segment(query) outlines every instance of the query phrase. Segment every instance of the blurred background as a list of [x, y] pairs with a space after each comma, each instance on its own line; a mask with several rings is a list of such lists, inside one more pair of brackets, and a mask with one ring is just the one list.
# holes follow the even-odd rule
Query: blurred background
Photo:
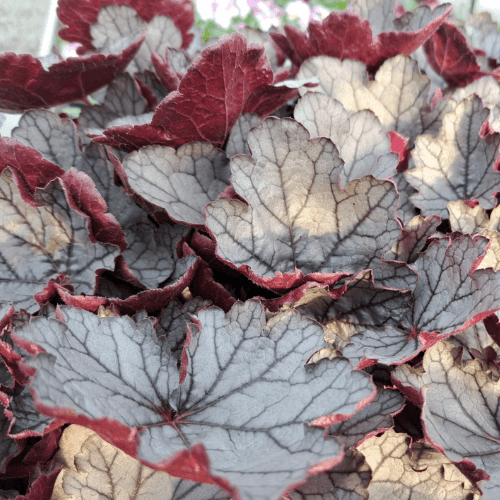
[[[286, 23], [306, 27], [309, 18], [321, 19], [333, 10], [342, 10], [348, 5], [348, 0], [310, 0], [308, 4], [302, 0], [199, 0], [195, 2], [197, 19], [196, 23], [203, 31], [205, 37], [217, 37], [229, 32], [240, 23], [267, 30], [273, 25], [279, 27]], [[18, 53], [29, 53], [36, 56], [45, 55], [50, 51], [52, 44], [58, 45], [62, 52], [72, 51], [55, 34], [59, 28], [55, 12], [58, 0], [20, 0], [14, 1], [1, 0], [0, 5], [0, 52], [12, 51]], [[472, 9], [476, 12], [483, 10], [489, 10], [495, 20], [500, 21], [500, 0], [449, 0], [454, 6], [455, 15], [463, 20]], [[416, 6], [415, 0], [404, 0], [405, 9], [410, 10]]]

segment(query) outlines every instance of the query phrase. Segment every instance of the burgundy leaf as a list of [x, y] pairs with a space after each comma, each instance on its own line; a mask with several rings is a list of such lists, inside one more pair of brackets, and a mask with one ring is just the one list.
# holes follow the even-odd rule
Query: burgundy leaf
[[430, 39], [425, 42], [424, 47], [427, 58], [433, 70], [443, 77], [449, 86], [464, 86], [470, 83], [484, 74], [477, 63], [475, 55], [467, 45], [465, 38], [455, 25], [446, 21], [439, 28]]
[[36, 203], [34, 199], [34, 192], [36, 188], [44, 188], [52, 181], [64, 174], [64, 170], [57, 165], [44, 159], [41, 153], [29, 147], [25, 146], [13, 139], [4, 137], [0, 137], [0, 173], [7, 167], [13, 169], [13, 175], [18, 181], [21, 194], [26, 198], [30, 198], [32, 203]]
[[98, 54], [74, 58], [59, 62], [45, 69], [40, 61], [30, 55], [18, 55], [11, 53], [0, 55], [0, 72], [2, 76], [0, 80], [0, 109], [10, 112], [20, 112], [35, 108], [45, 108], [77, 100], [85, 100], [86, 96], [112, 82], [116, 73], [123, 71], [136, 54], [144, 39], [143, 35], [117, 55], [104, 55]]
[[149, 23], [157, 16], [165, 16], [173, 20], [175, 25], [182, 35], [182, 48], [188, 48], [194, 36], [190, 31], [194, 23], [194, 14], [192, 2], [185, 0], [155, 0], [144, 2], [137, 0], [91, 0], [85, 2], [81, 0], [59, 0], [57, 14], [61, 22], [67, 26], [58, 33], [63, 40], [83, 44], [78, 53], [82, 54], [96, 49], [92, 39], [91, 28], [97, 21], [102, 8], [107, 5], [127, 6], [135, 10], [140, 18]]
[[[150, 125], [131, 127], [127, 126], [108, 129], [103, 133], [108, 139], [99, 138], [99, 142], [107, 142], [126, 150], [137, 149], [142, 146], [152, 144], [160, 144], [177, 147], [185, 143], [199, 141], [208, 142], [221, 147], [242, 112], [255, 112], [266, 115], [277, 109], [288, 101], [297, 90], [285, 87], [273, 87], [274, 76], [262, 46], [248, 45], [244, 37], [236, 32], [230, 36], [224, 36], [219, 42], [204, 50], [202, 54], [190, 68], [180, 82], [178, 90], [169, 94], [157, 108]], [[266, 106], [262, 108], [262, 102], [269, 102]]]

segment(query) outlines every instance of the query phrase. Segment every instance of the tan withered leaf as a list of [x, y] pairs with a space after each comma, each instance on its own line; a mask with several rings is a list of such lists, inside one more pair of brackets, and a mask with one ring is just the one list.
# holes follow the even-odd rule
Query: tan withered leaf
[[366, 490], [371, 478], [371, 471], [365, 460], [364, 456], [355, 449], [350, 448], [345, 451], [345, 455], [343, 461], [336, 467], [332, 470], [315, 475], [309, 478], [306, 483], [288, 494], [291, 500], [361, 500], [368, 499], [368, 491]]
[[417, 138], [412, 156], [415, 163], [415, 168], [408, 170], [404, 174], [407, 180], [420, 193], [410, 196], [411, 201], [421, 210], [423, 215], [438, 215], [444, 218], [448, 216], [446, 208], [448, 201], [477, 199], [486, 208], [493, 208], [497, 201], [491, 196], [500, 189], [500, 175], [495, 169], [498, 159], [497, 151], [500, 144], [500, 134], [494, 133], [481, 138], [480, 134], [481, 128], [489, 113], [478, 96], [474, 95], [460, 102], [455, 111], [446, 114], [443, 120], [443, 125], [437, 138], [425, 133]]
[[228, 500], [230, 495], [216, 486], [196, 483], [173, 477], [164, 472], [151, 469], [100, 438], [97, 434], [86, 428], [71, 424], [64, 432], [59, 443], [58, 459], [64, 466], [55, 484], [52, 500], [92, 500], [96, 498], [107, 498], [115, 500], [170, 500], [195, 498], [201, 500]]
[[391, 500], [395, 499], [408, 500], [412, 499], [427, 500], [479, 500], [480, 493], [449, 459], [426, 442], [417, 442], [410, 448], [410, 439], [408, 435], [403, 433], [397, 433], [392, 428], [379, 437], [374, 436], [363, 442], [357, 449], [365, 456], [365, 460], [372, 470], [372, 479], [368, 487], [369, 496], [370, 500]]
[[498, 404], [500, 393], [500, 383], [497, 376], [497, 369], [484, 368], [480, 359], [462, 361], [461, 350], [447, 340], [443, 340], [426, 351], [421, 368], [416, 370], [407, 365], [402, 365], [395, 370], [392, 375], [403, 386], [422, 391], [424, 403], [422, 413], [422, 419], [429, 439], [442, 448], [450, 460], [459, 461], [465, 458], [473, 462], [477, 467], [486, 471], [492, 478], [481, 486], [488, 498], [494, 498], [500, 487], [500, 410]]
[[479, 233], [490, 240], [490, 245], [485, 256], [477, 268], [477, 269], [492, 268], [496, 271], [500, 270], [500, 236], [499, 232], [500, 224], [500, 207], [496, 207], [491, 213], [490, 218], [484, 209], [479, 205], [473, 208], [470, 207], [462, 201], [448, 202], [447, 206], [452, 230], [470, 234]]

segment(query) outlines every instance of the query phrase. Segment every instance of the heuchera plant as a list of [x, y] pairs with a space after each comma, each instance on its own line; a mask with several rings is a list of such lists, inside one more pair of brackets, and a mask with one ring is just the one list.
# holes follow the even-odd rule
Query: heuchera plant
[[[216, 40], [201, 41], [189, 0], [59, 0], [60, 37], [78, 45], [78, 56], [63, 60], [56, 54], [42, 60], [12, 53], [0, 55], [0, 111], [24, 113], [11, 137], [0, 137], [0, 404], [0, 498], [23, 500], [145, 499], [150, 500], [348, 500], [400, 498], [471, 500], [500, 498], [500, 207], [500, 37], [497, 26], [484, 12], [457, 22], [450, 5], [428, 0], [409, 13], [395, 0], [352, 0], [347, 10], [310, 23], [305, 33], [291, 25], [267, 34], [248, 27]], [[67, 104], [80, 108], [76, 119], [63, 112]]]

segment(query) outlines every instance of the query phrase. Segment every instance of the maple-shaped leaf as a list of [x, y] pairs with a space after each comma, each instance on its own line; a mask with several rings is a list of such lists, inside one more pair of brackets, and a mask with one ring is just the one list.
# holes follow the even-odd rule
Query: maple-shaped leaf
[[145, 39], [134, 59], [127, 69], [131, 72], [147, 70], [154, 70], [151, 58], [153, 52], [164, 56], [168, 48], [180, 49], [183, 44], [183, 37], [181, 32], [176, 26], [174, 21], [170, 16], [160, 15], [155, 15], [148, 23], [137, 14], [135, 9], [126, 5], [108, 5], [101, 7], [95, 23], [91, 24], [90, 31], [92, 39], [92, 45], [101, 53], [106, 54], [113, 52], [115, 44], [123, 37], [136, 32], [145, 32]]
[[[0, 265], [4, 279], [0, 287], [0, 293], [11, 301], [18, 308], [22, 307], [30, 311], [37, 304], [33, 296], [42, 289], [49, 279], [59, 274], [67, 274], [80, 292], [93, 293], [95, 278], [95, 272], [98, 268], [111, 266], [115, 256], [120, 252], [116, 246], [97, 243], [94, 235], [106, 230], [116, 232], [119, 228], [115, 219], [104, 211], [97, 192], [88, 177], [71, 170], [61, 178], [61, 185], [57, 182], [52, 185], [51, 189], [38, 190], [35, 197], [37, 206], [26, 203], [23, 199], [9, 169], [5, 169], [0, 177], [0, 223], [2, 238]], [[101, 212], [100, 219], [92, 221], [88, 214], [89, 224], [83, 216], [85, 208], [72, 190], [78, 186], [79, 196], [83, 189], [86, 195], [83, 204], [88, 203], [95, 214]], [[76, 212], [72, 207], [79, 208]]]
[[343, 461], [337, 466], [333, 470], [314, 475], [307, 480], [306, 483], [288, 494], [291, 500], [368, 500], [368, 492], [366, 489], [371, 479], [371, 470], [361, 453], [354, 449], [346, 449]]
[[82, 141], [85, 145], [91, 141], [85, 134], [100, 134], [109, 126], [118, 125], [124, 123], [137, 124], [148, 123], [151, 119], [153, 113], [147, 113], [147, 102], [139, 90], [138, 85], [130, 75], [126, 73], [120, 73], [107, 88], [103, 103], [91, 106], [83, 106], [78, 119], [78, 130], [80, 131]]
[[395, 176], [398, 163], [398, 156], [391, 152], [391, 144], [388, 136], [372, 111], [364, 110], [353, 113], [347, 112], [341, 103], [318, 93], [307, 92], [298, 102], [294, 111], [294, 118], [306, 128], [312, 137], [320, 136], [329, 137], [337, 147], [341, 158], [344, 162], [340, 176], [342, 188], [350, 181], [368, 175], [381, 179]]
[[313, 464], [339, 455], [341, 448], [334, 440], [324, 440], [322, 429], [304, 425], [326, 415], [350, 415], [374, 396], [374, 388], [369, 375], [361, 372], [351, 372], [347, 359], [322, 360], [317, 364], [306, 366], [308, 359], [323, 343], [320, 326], [292, 311], [276, 316], [266, 323], [264, 309], [258, 301], [235, 304], [226, 316], [222, 310], [212, 307], [198, 312], [197, 326], [191, 324], [189, 343], [185, 350], [186, 360], [179, 377], [176, 358], [169, 349], [165, 337], [157, 337], [148, 318], [136, 322], [127, 316], [100, 318], [84, 310], [61, 307], [59, 317], [65, 321], [38, 317], [16, 329], [16, 340], [40, 345], [45, 351], [26, 362], [37, 371], [32, 383], [39, 407], [49, 414], [64, 414], [71, 422], [83, 417], [90, 427], [105, 418], [115, 420], [112, 426], [142, 427], [137, 457], [147, 464], [171, 473], [174, 469], [176, 454], [198, 443], [202, 444], [208, 457], [205, 466], [213, 477], [223, 477], [239, 490], [242, 498], [274, 499], [295, 483], [305, 480], [307, 471]]
[[500, 175], [497, 170], [498, 158], [498, 148], [500, 144], [500, 134], [494, 133], [484, 136], [480, 134], [482, 126], [488, 115], [488, 110], [484, 108], [480, 98], [474, 95], [459, 103], [455, 110], [445, 115], [438, 138], [425, 134], [417, 138], [412, 156], [415, 163], [415, 168], [407, 170], [404, 175], [407, 180], [419, 193], [411, 196], [411, 201], [421, 210], [423, 215], [435, 214], [447, 219], [446, 205], [448, 201], [477, 199], [485, 208], [492, 208], [497, 204], [493, 194], [500, 189]]
[[372, 479], [367, 488], [370, 499], [397, 498], [438, 498], [444, 500], [457, 500], [462, 499], [479, 500], [480, 495], [479, 491], [465, 475], [444, 455], [425, 441], [410, 444], [412, 439], [406, 434], [396, 432], [390, 428], [381, 437], [373, 436], [356, 448], [364, 455], [366, 462], [372, 470]]
[[438, 338], [451, 335], [464, 330], [498, 310], [497, 303], [499, 276], [491, 269], [475, 270], [489, 240], [479, 237], [474, 238], [455, 234], [455, 238], [443, 238], [432, 241], [425, 252], [419, 254], [412, 267], [419, 277], [411, 295], [395, 290], [378, 289], [368, 273], [361, 274], [346, 284], [344, 293], [338, 298], [322, 296], [320, 300], [298, 309], [325, 324], [325, 333], [344, 334], [350, 343], [341, 350], [356, 367], [368, 360], [377, 360], [386, 364], [400, 363], [413, 357], [427, 345]]
[[204, 219], [203, 208], [207, 203], [216, 199], [227, 187], [229, 183], [229, 171], [228, 160], [224, 152], [208, 143], [196, 142], [183, 145], [176, 150], [172, 148], [163, 146], [149, 146], [131, 154], [123, 161], [123, 167], [127, 177], [128, 183], [132, 190], [153, 204], [166, 210], [168, 214], [173, 220], [192, 225], [204, 225]]
[[469, 206], [461, 200], [458, 201], [448, 202], [447, 207], [449, 214], [450, 223], [452, 231], [459, 231], [465, 234], [479, 233], [484, 237], [489, 239], [491, 243], [484, 258], [478, 266], [477, 269], [492, 268], [497, 272], [500, 268], [500, 206], [493, 209], [489, 217], [485, 210], [479, 205], [473, 208]]
[[248, 44], [244, 36], [234, 32], [231, 36], [226, 35], [215, 44], [204, 50], [199, 58], [194, 62], [180, 82], [178, 90], [170, 93], [156, 109], [150, 124], [136, 127], [126, 126], [113, 128], [105, 130], [104, 137], [95, 139], [130, 151], [146, 145], [159, 144], [176, 147], [189, 142], [209, 142], [216, 146], [222, 146], [238, 118], [243, 112], [260, 114], [264, 116], [274, 111], [287, 102], [297, 91], [284, 86], [274, 86], [274, 74], [264, 53], [264, 47], [254, 44]]
[[432, 69], [442, 77], [450, 87], [464, 86], [472, 82], [484, 74], [481, 70], [473, 51], [468, 45], [464, 36], [455, 25], [449, 22], [444, 22], [434, 34], [423, 45], [427, 58]]
[[[249, 132], [248, 143], [253, 156], [234, 156], [230, 163], [232, 184], [237, 194], [246, 200], [248, 205], [236, 199], [220, 199], [206, 206], [206, 224], [216, 239], [218, 256], [249, 276], [259, 285], [270, 288], [288, 288], [309, 273], [355, 273], [373, 266], [376, 278], [404, 289], [404, 280], [411, 272], [404, 266], [396, 266], [380, 261], [384, 249], [397, 238], [400, 228], [393, 215], [397, 202], [397, 195], [393, 184], [388, 181], [379, 181], [370, 176], [350, 182], [343, 191], [337, 183], [342, 162], [333, 143], [327, 138], [310, 139], [307, 130], [294, 120], [270, 117]], [[341, 276], [333, 275], [324, 279], [335, 281]]]
[[53, 64], [48, 68], [44, 68], [41, 61], [30, 55], [17, 55], [13, 53], [7, 53], [0, 55], [0, 70], [2, 77], [0, 84], [0, 109], [10, 113], [23, 111], [36, 108], [45, 108], [74, 101], [83, 100], [89, 95], [113, 81], [116, 73], [123, 71], [138, 51], [145, 36], [135, 36], [129, 40], [125, 40], [125, 45], [118, 55], [106, 55], [98, 54], [73, 58]]
[[[194, 36], [190, 31], [194, 23], [194, 15], [193, 4], [188, 0], [152, 0], [145, 2], [138, 0], [92, 0], [88, 1], [78, 0], [59, 0], [57, 14], [60, 20], [66, 27], [59, 31], [59, 36], [64, 40], [81, 44], [78, 50], [79, 55], [95, 50], [99, 47], [94, 42], [93, 26], [97, 24], [100, 16], [105, 16], [107, 12], [113, 12], [117, 6], [124, 6], [129, 10], [133, 9], [141, 19], [147, 23], [152, 23], [153, 27], [157, 29], [162, 26], [163, 19], [168, 19], [174, 23], [182, 38], [181, 47], [187, 49], [192, 41]], [[153, 28], [145, 37], [148, 44], [154, 43], [157, 34]], [[117, 23], [113, 30], [126, 32], [130, 27]]]
[[428, 439], [436, 446], [440, 447], [451, 461], [460, 461], [465, 458], [490, 474], [491, 480], [480, 485], [484, 493], [484, 498], [494, 498], [500, 490], [499, 473], [500, 468], [499, 427], [499, 412], [497, 403], [500, 391], [500, 383], [498, 379], [498, 370], [484, 369], [479, 360], [461, 361], [461, 350], [445, 339], [426, 351], [422, 366], [418, 370], [406, 365], [397, 368], [392, 375], [396, 382], [404, 388], [408, 387], [420, 392], [424, 405], [422, 411], [422, 419]]
[[[347, 111], [354, 112], [366, 109], [373, 111], [386, 132], [394, 131], [413, 140], [423, 132], [433, 133], [439, 125], [441, 116], [447, 108], [447, 99], [432, 108], [427, 103], [430, 86], [430, 79], [419, 71], [417, 62], [407, 56], [399, 55], [389, 59], [378, 69], [374, 80], [369, 81], [365, 66], [358, 61], [344, 60], [323, 56], [312, 58], [302, 65], [296, 78], [305, 78], [317, 75], [321, 83], [313, 91], [321, 92], [341, 103]], [[299, 89], [300, 94], [304, 94], [307, 89]]]
[[54, 500], [85, 500], [91, 494], [114, 496], [119, 492], [126, 492], [130, 500], [148, 499], [153, 500], [230, 500], [230, 494], [214, 485], [196, 483], [173, 477], [164, 472], [151, 469], [100, 438], [97, 434], [85, 428], [76, 425], [72, 425], [64, 431], [60, 441], [59, 456], [65, 466], [60, 474], [60, 482], [54, 488]]
[[[322, 55], [345, 59], [354, 59], [376, 68], [386, 60], [399, 54], [411, 54], [435, 33], [450, 14], [452, 8], [450, 4], [443, 4], [432, 11], [426, 6], [421, 6], [395, 23], [392, 30], [374, 36], [369, 21], [362, 18], [359, 14], [351, 12], [333, 12], [321, 22], [313, 20], [309, 22], [307, 36], [294, 26], [284, 25], [284, 33], [269, 33], [276, 44], [298, 69], [303, 62], [312, 57]], [[384, 2], [370, 2], [368, 6], [365, 2], [360, 2], [361, 7], [360, 11], [376, 18], [375, 29], [378, 30], [385, 21], [378, 22], [383, 17]], [[377, 3], [381, 8], [375, 8]]]

